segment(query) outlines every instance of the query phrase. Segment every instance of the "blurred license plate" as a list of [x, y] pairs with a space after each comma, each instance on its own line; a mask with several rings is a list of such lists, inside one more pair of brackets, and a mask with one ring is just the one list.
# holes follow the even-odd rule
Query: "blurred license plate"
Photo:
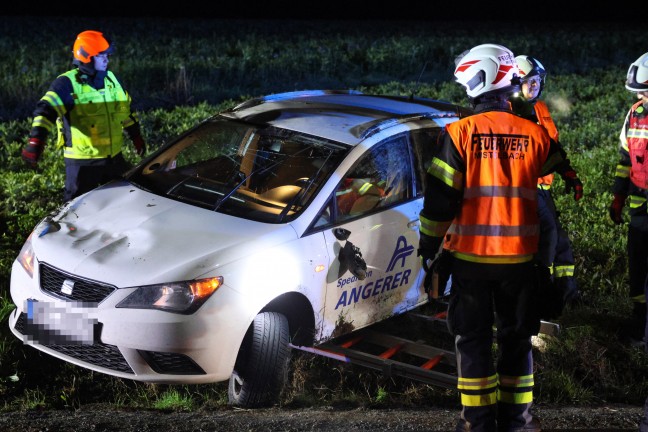
[[97, 319], [89, 318], [87, 313], [80, 311], [69, 304], [44, 302], [28, 299], [26, 303], [27, 321], [25, 328], [25, 335], [31, 341], [46, 345], [89, 345], [95, 342], [96, 337]]

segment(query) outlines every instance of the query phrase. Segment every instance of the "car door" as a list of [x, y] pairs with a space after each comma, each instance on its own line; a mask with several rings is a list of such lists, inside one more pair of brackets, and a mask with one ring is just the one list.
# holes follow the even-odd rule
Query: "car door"
[[414, 175], [409, 134], [402, 134], [377, 144], [367, 151], [345, 175], [331, 198], [327, 210], [330, 214], [331, 226], [323, 231], [330, 259], [325, 302], [325, 327], [334, 326], [332, 336], [336, 336], [404, 312], [426, 301], [427, 297], [421, 285], [423, 275], [416, 251], [418, 244], [418, 215], [422, 206], [422, 199], [416, 195], [413, 183]]

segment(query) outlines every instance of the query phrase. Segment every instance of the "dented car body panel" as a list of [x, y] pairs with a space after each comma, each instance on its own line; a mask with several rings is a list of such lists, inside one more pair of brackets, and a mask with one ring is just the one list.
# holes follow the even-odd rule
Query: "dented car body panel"
[[123, 180], [107, 184], [69, 202], [37, 224], [12, 268], [11, 296], [16, 308], [9, 319], [12, 332], [32, 347], [77, 365], [111, 375], [148, 382], [196, 384], [230, 379], [246, 333], [259, 313], [272, 311], [286, 315], [292, 343], [310, 347], [410, 310], [428, 301], [418, 256], [418, 215], [422, 206], [425, 173], [442, 127], [468, 113], [464, 108], [433, 100], [317, 90], [274, 95], [248, 101], [228, 112], [216, 114], [163, 146], [130, 171]]

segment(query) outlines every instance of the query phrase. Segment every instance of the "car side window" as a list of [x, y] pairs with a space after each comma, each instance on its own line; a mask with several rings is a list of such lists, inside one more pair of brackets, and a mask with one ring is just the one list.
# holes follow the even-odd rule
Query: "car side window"
[[313, 224], [313, 228], [320, 229], [404, 202], [414, 197], [412, 186], [412, 158], [407, 133], [390, 138], [373, 147], [343, 176], [343, 180], [339, 183], [333, 195], [319, 213]]
[[411, 197], [411, 167], [406, 135], [400, 135], [375, 146], [344, 176], [335, 193], [335, 220], [339, 221], [360, 216], [404, 201]]
[[420, 129], [412, 132], [411, 136], [413, 145], [412, 144], [414, 158], [415, 176], [415, 192], [417, 197], [424, 196], [426, 174], [433, 158], [440, 148], [443, 128], [439, 127], [432, 128]]

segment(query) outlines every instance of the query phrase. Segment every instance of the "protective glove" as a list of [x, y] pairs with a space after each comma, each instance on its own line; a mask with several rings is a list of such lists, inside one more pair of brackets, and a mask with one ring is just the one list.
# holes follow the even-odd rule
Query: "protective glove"
[[562, 174], [562, 178], [565, 183], [565, 193], [569, 193], [573, 190], [575, 202], [579, 200], [583, 197], [583, 184], [577, 176], [576, 172], [572, 170], [568, 170]]
[[136, 150], [136, 152], [139, 156], [143, 156], [145, 154], [146, 150], [146, 145], [141, 135], [136, 135], [132, 140], [133, 143]]
[[609, 214], [611, 219], [614, 223], [619, 224], [623, 223], [623, 218], [622, 211], [625, 204], [625, 201], [627, 197], [625, 194], [615, 193], [613, 201], [609, 207]]
[[423, 284], [425, 291], [429, 295], [436, 298], [436, 294], [433, 291], [433, 276], [435, 263], [443, 238], [433, 237], [422, 234], [421, 235], [417, 256], [421, 256], [421, 261], [422, 267], [425, 272], [425, 276]]
[[562, 314], [565, 304], [563, 294], [552, 278], [549, 269], [544, 265], [536, 262], [535, 266], [537, 293], [537, 306], [539, 309], [540, 318], [546, 320], [550, 320], [558, 318]]
[[40, 139], [35, 137], [29, 138], [28, 144], [24, 147], [22, 151], [21, 156], [24, 162], [31, 167], [34, 168], [36, 167], [43, 151], [44, 147], [44, 142]]
[[433, 264], [439, 252], [443, 239], [442, 237], [433, 237], [426, 235], [422, 234], [420, 240], [419, 247], [417, 251], [417, 256], [421, 257], [423, 269], [429, 273], [432, 268], [433, 268]]

